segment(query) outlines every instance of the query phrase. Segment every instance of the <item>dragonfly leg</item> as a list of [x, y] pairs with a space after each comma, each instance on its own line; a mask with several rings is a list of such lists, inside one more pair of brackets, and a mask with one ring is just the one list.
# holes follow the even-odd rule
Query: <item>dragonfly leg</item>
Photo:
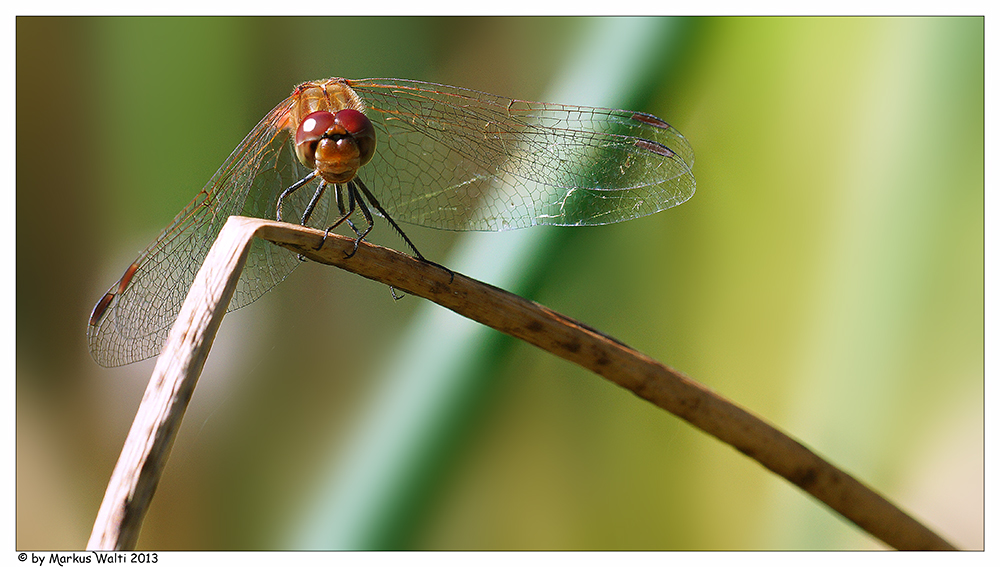
[[352, 181], [347, 184], [348, 195], [351, 202], [356, 202], [362, 213], [367, 223], [366, 229], [359, 233], [355, 230], [357, 237], [354, 244], [354, 249], [345, 258], [350, 258], [357, 252], [360, 242], [370, 233], [373, 227], [373, 218], [371, 213], [363, 198], [358, 194], [354, 181]]
[[412, 242], [393, 219], [389, 215], [359, 178], [355, 178], [357, 185], [364, 196], [380, 214], [402, 238], [418, 259], [426, 261], [424, 257], [416, 248]]
[[[355, 230], [358, 237], [355, 241], [354, 250], [345, 257], [349, 258], [356, 253], [361, 241], [373, 228], [373, 218], [369, 209], [361, 195], [357, 194], [357, 189], [353, 181], [347, 185], [349, 195], [352, 200], [356, 200], [368, 224], [366, 229], [362, 234]], [[399, 228], [363, 185], [359, 179], [356, 179], [361, 186], [365, 194], [379, 211], [399, 232]], [[392, 298], [397, 301], [404, 297], [403, 295], [397, 295], [395, 288], [389, 285]], [[409, 241], [404, 234], [403, 238]], [[419, 253], [414, 250], [419, 256]]]
[[302, 187], [310, 181], [316, 176], [316, 172], [314, 171], [284, 190], [278, 198], [276, 212], [276, 220], [280, 222], [282, 221], [282, 208], [284, 199], [291, 194]]
[[[359, 239], [366, 235], [367, 231], [359, 235], [357, 230], [349, 219], [356, 209], [357, 203], [355, 192], [351, 188], [349, 184], [346, 188], [347, 196], [347, 205], [345, 210], [343, 199], [343, 192], [345, 189], [344, 185], [337, 184], [335, 188], [337, 199], [338, 208], [341, 215], [335, 222], [326, 229], [324, 237], [317, 250], [323, 246], [330, 232], [346, 221], [352, 229], [357, 234]], [[348, 257], [352, 256], [353, 252], [347, 256]], [[355, 248], [355, 253], [357, 249], [357, 242]], [[371, 224], [369, 221], [369, 230]]]
[[324, 193], [327, 187], [327, 183], [324, 179], [320, 183], [310, 202], [304, 212], [301, 218], [301, 225], [306, 226], [314, 211], [320, 199]]
[[412, 242], [398, 225], [380, 204], [374, 196], [363, 183], [360, 178], [355, 178], [357, 185], [364, 196], [371, 204], [402, 238], [418, 259], [424, 262], [435, 266], [449, 273], [451, 278], [450, 283], [454, 281], [454, 272], [447, 268], [437, 263], [427, 260], [416, 248]]
[[[341, 215], [345, 218], [348, 225], [357, 236], [361, 235], [359, 231], [351, 220], [346, 212], [344, 201], [343, 193], [345, 189], [345, 185], [338, 184], [336, 187], [336, 197], [338, 209]], [[348, 190], [348, 197], [351, 210], [353, 210], [354, 204], [354, 194]]]

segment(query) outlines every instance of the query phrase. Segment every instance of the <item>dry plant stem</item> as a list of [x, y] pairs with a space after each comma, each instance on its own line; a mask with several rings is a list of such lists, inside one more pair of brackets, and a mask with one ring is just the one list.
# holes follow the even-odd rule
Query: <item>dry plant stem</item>
[[160, 355], [109, 483], [87, 546], [89, 550], [134, 550], [142, 523], [169, 455], [170, 450], [222, 319], [235, 290], [246, 259], [256, 226], [246, 218], [234, 217], [227, 222], [198, 273]]
[[[955, 549], [949, 543], [893, 505], [887, 500], [766, 422], [680, 373], [583, 324], [508, 292], [385, 248], [363, 243], [352, 258], [345, 257], [354, 247], [354, 240], [331, 234], [318, 251], [324, 233], [296, 225], [233, 216], [220, 235], [220, 241], [231, 226], [248, 240], [252, 233], [318, 262], [331, 264], [432, 301], [466, 317], [523, 340], [591, 370], [725, 442], [795, 484], [883, 542], [898, 549]], [[155, 431], [139, 423], [158, 374], [156, 370], [111, 481], [88, 548], [125, 549], [134, 545], [143, 516], [198, 375], [172, 390], [179, 398], [167, 406], [181, 414], [158, 422], [174, 430], [161, 436], [163, 441], [141, 441], [142, 433], [158, 439]], [[207, 259], [156, 367], [172, 365], [164, 360], [173, 351], [171, 344], [176, 335], [183, 337], [187, 331], [178, 330], [191, 302], [208, 303], [205, 299], [192, 300], [198, 283], [210, 263]], [[159, 449], [158, 461], [122, 463], [137, 450], [129, 448], [134, 436], [139, 447]], [[113, 489], [117, 476], [132, 480], [147, 472], [156, 477], [134, 489]], [[223, 302], [214, 306], [215, 317], [221, 319], [239, 272], [235, 273]], [[117, 519], [136, 523], [130, 527], [103, 526]], [[216, 321], [207, 339], [208, 347], [218, 325]], [[247, 250], [244, 243], [240, 261], [233, 264], [241, 266]], [[99, 528], [113, 535], [99, 538]], [[124, 500], [108, 503], [113, 496]]]

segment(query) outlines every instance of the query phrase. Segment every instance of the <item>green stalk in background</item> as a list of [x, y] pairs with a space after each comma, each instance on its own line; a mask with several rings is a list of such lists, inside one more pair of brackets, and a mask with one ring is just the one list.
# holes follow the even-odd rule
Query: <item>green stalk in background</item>
[[[321, 485], [291, 540], [291, 547], [313, 549], [394, 549], [405, 547], [413, 521], [419, 517], [424, 495], [433, 490], [442, 460], [446, 461], [482, 404], [490, 383], [512, 340], [431, 304], [424, 304], [399, 345], [389, 349], [380, 388], [357, 424], [348, 449], [332, 455], [326, 484]], [[543, 100], [592, 106], [621, 107], [645, 94], [633, 91], [636, 84], [653, 86], [669, 56], [668, 45], [684, 24], [671, 19], [609, 18], [588, 20], [588, 28], [579, 39], [579, 45]], [[536, 271], [557, 249], [554, 230], [525, 229], [501, 233], [473, 233], [462, 239], [444, 265], [518, 294], [526, 294]]]

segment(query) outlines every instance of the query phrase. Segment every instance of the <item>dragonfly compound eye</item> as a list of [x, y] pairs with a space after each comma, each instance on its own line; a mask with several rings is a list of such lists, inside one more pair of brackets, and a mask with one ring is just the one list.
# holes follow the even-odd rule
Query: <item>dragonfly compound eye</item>
[[315, 157], [317, 145], [324, 135], [335, 123], [334, 115], [326, 111], [317, 111], [310, 114], [300, 123], [295, 135], [295, 145], [297, 156], [303, 164], [311, 168], [316, 168]]
[[376, 143], [375, 130], [370, 120], [362, 113], [353, 109], [345, 109], [338, 112], [335, 116], [336, 124], [343, 126], [346, 131], [351, 134], [357, 145], [360, 156], [360, 164], [364, 165], [368, 163], [374, 154]]

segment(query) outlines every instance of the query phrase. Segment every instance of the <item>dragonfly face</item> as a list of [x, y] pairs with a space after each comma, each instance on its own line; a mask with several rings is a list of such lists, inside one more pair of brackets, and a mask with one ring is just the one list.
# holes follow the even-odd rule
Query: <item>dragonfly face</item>
[[295, 137], [296, 153], [300, 161], [308, 167], [316, 170], [321, 177], [329, 183], [347, 183], [355, 177], [360, 167], [368, 163], [374, 155], [376, 144], [374, 127], [365, 115], [356, 110], [350, 108], [339, 111], [335, 114], [324, 110], [316, 111], [306, 116], [297, 129]]

